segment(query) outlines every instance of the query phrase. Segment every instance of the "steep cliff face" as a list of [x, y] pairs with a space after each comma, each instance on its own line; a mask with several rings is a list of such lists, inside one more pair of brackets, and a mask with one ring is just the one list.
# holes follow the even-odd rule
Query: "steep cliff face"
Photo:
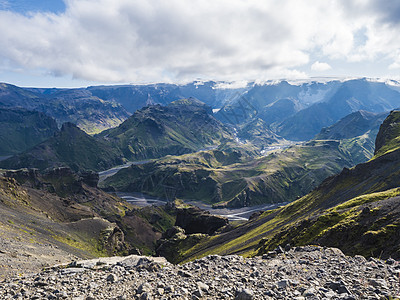
[[187, 205], [183, 205], [178, 201], [174, 201], [171, 205], [173, 206], [176, 214], [176, 218], [175, 225], [164, 232], [160, 240], [157, 241], [156, 252], [157, 255], [162, 256], [168, 259], [168, 261], [177, 263], [181, 260], [187, 250], [203, 240], [208, 238], [216, 233], [216, 232], [227, 229], [230, 225], [228, 219], [223, 217], [212, 215], [208, 212], [200, 209], [198, 207]]
[[398, 111], [392, 111], [388, 117], [385, 120], [380, 127], [380, 129], [376, 139], [375, 146], [375, 156], [381, 156], [389, 152], [396, 150], [400, 147], [400, 115]]
[[219, 229], [227, 225], [228, 225], [228, 219], [218, 216], [211, 215], [209, 212], [202, 210], [197, 207], [185, 207], [183, 208], [177, 208], [176, 215], [176, 219], [175, 226], [179, 226], [185, 230], [186, 234], [201, 233], [210, 235], [215, 233]]

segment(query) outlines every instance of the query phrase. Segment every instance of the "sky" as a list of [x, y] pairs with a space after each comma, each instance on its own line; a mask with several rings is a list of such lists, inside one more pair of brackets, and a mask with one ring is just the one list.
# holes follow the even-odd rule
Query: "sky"
[[318, 77], [360, 77], [400, 79], [400, 0], [178, 0], [0, 0], [0, 81], [23, 86], [52, 87], [73, 87], [104, 84], [136, 84], [158, 82], [186, 82], [195, 80], [260, 81], [275, 79], [302, 79]]

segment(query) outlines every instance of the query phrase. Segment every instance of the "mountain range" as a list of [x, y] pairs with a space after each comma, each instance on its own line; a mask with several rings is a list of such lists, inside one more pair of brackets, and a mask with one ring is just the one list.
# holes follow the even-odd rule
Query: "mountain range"
[[22, 108], [41, 112], [55, 119], [59, 127], [66, 122], [72, 122], [88, 133], [97, 133], [105, 129], [117, 126], [130, 115], [121, 105], [116, 102], [106, 101], [92, 95], [87, 91], [79, 89], [37, 89], [21, 88], [10, 84], [0, 83], [0, 107], [7, 108]]
[[73, 122], [88, 133], [97, 133], [105, 129], [117, 126], [131, 114], [145, 106], [157, 104], [165, 105], [176, 100], [193, 97], [203, 102], [216, 111], [216, 117], [222, 122], [235, 125], [247, 122], [254, 117], [260, 118], [278, 134], [287, 139], [308, 140], [318, 133], [321, 128], [329, 126], [348, 114], [360, 110], [375, 112], [389, 111], [398, 107], [399, 90], [394, 81], [386, 83], [365, 79], [320, 81], [290, 82], [285, 81], [258, 83], [250, 82], [240, 87], [224, 82], [206, 82], [196, 81], [182, 85], [164, 83], [144, 85], [96, 86], [85, 88], [66, 89], [48, 88], [22, 88], [2, 83], [0, 90], [0, 107], [22, 107], [29, 110], [37, 110], [43, 112], [56, 119], [59, 125], [65, 122]]
[[[400, 160], [400, 145], [398, 141], [400, 126], [400, 112], [394, 111], [385, 120], [381, 126], [376, 141], [375, 156], [369, 161], [349, 169], [345, 168], [338, 174], [330, 177], [323, 181], [321, 185], [305, 196], [285, 206], [256, 215], [248, 222], [210, 237], [205, 237], [201, 242], [176, 249], [174, 261], [182, 261], [210, 254], [226, 254], [258, 255], [270, 253], [279, 246], [316, 244], [326, 246], [337, 247], [349, 255], [361, 254], [365, 256], [378, 256], [384, 258], [392, 257], [396, 259], [400, 258], [400, 248], [398, 243], [400, 208], [399, 204], [400, 184], [398, 173]], [[182, 246], [183, 242], [174, 244]]]
[[[218, 206], [237, 207], [254, 205], [264, 203], [277, 203], [291, 201], [308, 193], [327, 177], [338, 172], [344, 167], [350, 167], [372, 158], [375, 139], [379, 125], [387, 114], [362, 111], [354, 112], [341, 119], [335, 124], [321, 130], [314, 140], [307, 143], [293, 144], [276, 134], [266, 121], [258, 117], [252, 118], [247, 122], [234, 126], [222, 123], [213, 117], [213, 108], [194, 98], [187, 98], [173, 101], [166, 105], [151, 105], [140, 109], [118, 126], [104, 131], [97, 135], [90, 136], [71, 123], [65, 123], [59, 132], [49, 139], [20, 154], [1, 162], [0, 166], [4, 168], [37, 168], [41, 170], [68, 165], [74, 171], [85, 170], [102, 171], [127, 162], [162, 158], [162, 159], [124, 169], [103, 183], [104, 187], [118, 191], [131, 192], [143, 192], [155, 196], [163, 196], [164, 186], [168, 186], [174, 189], [178, 198], [198, 200]], [[247, 92], [257, 100], [254, 104], [260, 105], [261, 101], [260, 95], [265, 88], [270, 91], [272, 100], [285, 96], [301, 95], [304, 103], [306, 98], [305, 86], [293, 86], [286, 82], [275, 85], [260, 87]], [[324, 92], [315, 92], [313, 101], [319, 105], [317, 98], [330, 93], [335, 95], [345, 87], [338, 82], [331, 83], [337, 90], [332, 93], [333, 86], [310, 83], [307, 88], [308, 99], [311, 95], [310, 88], [324, 89]], [[39, 90], [43, 94], [55, 95], [61, 92], [56, 90]], [[360, 80], [356, 86], [358, 87], [370, 84], [367, 80]], [[375, 101], [366, 99], [365, 103], [370, 103], [370, 109]], [[389, 104], [382, 102], [380, 109], [386, 108]], [[388, 88], [383, 84], [378, 84], [379, 89]], [[175, 158], [163, 157], [168, 155], [179, 155]], [[353, 86], [354, 82], [350, 81], [346, 85]]]
[[276, 146], [264, 156], [245, 155], [239, 148], [240, 143], [233, 146], [234, 152], [225, 152], [222, 148], [179, 156], [169, 157], [123, 169], [113, 176], [105, 180], [102, 185], [108, 189], [125, 192], [141, 192], [160, 197], [164, 196], [164, 187], [168, 186], [176, 191], [176, 197], [180, 199], [191, 199], [219, 206], [238, 207], [255, 205], [265, 203], [280, 203], [294, 200], [306, 194], [321, 183], [324, 179], [341, 171], [345, 167], [350, 167], [368, 160], [373, 156], [375, 139], [380, 125], [388, 113], [377, 114], [360, 111], [347, 116], [328, 128], [323, 128], [313, 141], [291, 145], [270, 132], [265, 126], [265, 122], [258, 119], [242, 126], [236, 137], [247, 137], [251, 142], [265, 147], [264, 152], [272, 144], [280, 143], [282, 149]]
[[262, 85], [255, 85], [247, 91], [224, 105], [217, 113], [217, 118], [225, 122], [236, 124], [240, 124], [256, 117], [265, 121], [275, 133], [289, 140], [302, 141], [312, 139], [324, 127], [328, 127], [352, 112], [363, 110], [376, 113], [386, 112], [399, 107], [399, 93], [396, 87], [385, 83], [371, 81], [364, 78], [344, 81], [330, 81], [325, 83], [311, 82], [293, 85], [285, 81], [276, 84]]
[[217, 147], [230, 141], [234, 143], [234, 136], [226, 127], [211, 115], [211, 108], [197, 100], [190, 98], [175, 101], [166, 106], [155, 105], [144, 108], [136, 112], [119, 126], [105, 131], [98, 135], [94, 136], [89, 135], [72, 123], [64, 123], [59, 131], [50, 138], [24, 152], [0, 162], [0, 166], [7, 169], [32, 168], [37, 168], [41, 170], [52, 167], [67, 166], [75, 171], [84, 170], [102, 171], [124, 163], [130, 160], [142, 160], [158, 158], [168, 155], [177, 155], [197, 151], [203, 149]]
[[[77, 89], [49, 89], [21, 88], [6, 84], [0, 84], [0, 155], [15, 155], [1, 161], [0, 196], [0, 226], [11, 241], [13, 233], [20, 232], [26, 241], [31, 234], [33, 243], [55, 245], [67, 253], [83, 257], [135, 253], [165, 255], [171, 262], [183, 262], [211, 254], [231, 254], [272, 256], [287, 244], [298, 246], [314, 244], [337, 247], [347, 254], [400, 258], [399, 237], [399, 212], [400, 112], [395, 110], [400, 104], [400, 92], [393, 82], [389, 84], [365, 79], [342, 81], [294, 83], [285, 82], [249, 83], [240, 88], [231, 88], [224, 82], [195, 82], [181, 85], [165, 84], [90, 87]], [[276, 209], [256, 213], [247, 221], [229, 223], [225, 218], [215, 216], [186, 204], [191, 199], [222, 209], [240, 208], [264, 204], [282, 205]], [[159, 197], [166, 196], [169, 190], [168, 205], [139, 208], [105, 191], [143, 193]], [[118, 169], [101, 183], [102, 190], [97, 187], [98, 172], [114, 168]]]

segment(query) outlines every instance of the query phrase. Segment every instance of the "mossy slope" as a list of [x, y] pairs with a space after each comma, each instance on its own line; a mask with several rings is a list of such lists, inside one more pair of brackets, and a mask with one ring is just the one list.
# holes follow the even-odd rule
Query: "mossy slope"
[[400, 112], [392, 111], [382, 124], [376, 139], [375, 148], [375, 157], [378, 157], [390, 152], [396, 150], [400, 148]]
[[130, 160], [138, 160], [162, 157], [166, 155], [178, 155], [196, 151], [209, 147], [216, 147], [227, 140], [234, 140], [233, 136], [225, 126], [210, 115], [212, 109], [203, 103], [192, 98], [175, 101], [166, 106], [155, 105], [149, 106], [135, 112], [131, 117], [118, 127], [103, 132], [98, 137], [110, 143], [115, 147], [121, 149], [125, 157]]
[[[288, 243], [292, 245], [317, 244], [339, 247], [347, 254], [361, 254], [367, 256], [376, 256], [400, 258], [400, 246], [398, 242], [400, 235], [400, 190], [400, 150], [391, 138], [382, 147], [389, 145], [383, 155], [374, 157], [371, 161], [358, 165], [351, 169], [345, 169], [339, 174], [326, 179], [318, 188], [302, 198], [276, 210], [267, 212], [256, 218], [228, 232], [210, 238], [189, 249], [183, 259], [185, 260], [213, 253], [222, 254], [240, 253], [246, 255], [253, 255], [265, 253], [278, 245], [284, 245]], [[392, 112], [384, 124], [395, 124], [390, 121], [399, 118], [400, 112]], [[383, 124], [380, 130], [384, 132], [387, 130]], [[397, 123], [391, 132], [396, 132]], [[396, 134], [391, 136], [396, 139]]]
[[4, 161], [0, 162], [0, 167], [8, 169], [31, 168], [37, 168], [41, 170], [51, 167], [67, 166], [76, 171], [81, 170], [89, 170], [100, 171], [121, 164], [123, 161], [122, 154], [116, 149], [104, 142], [96, 139], [90, 136], [71, 123], [65, 123], [59, 132], [49, 139], [23, 153], [10, 158]]
[[127, 254], [138, 249], [145, 254], [154, 254], [156, 242], [167, 228], [172, 227], [175, 221], [174, 213], [162, 207], [149, 207], [142, 209], [138, 208], [119, 198], [106, 193], [86, 183], [84, 178], [67, 168], [59, 168], [43, 173], [39, 173], [34, 170], [23, 170], [5, 173], [9, 178], [0, 177], [0, 235], [7, 235], [2, 230], [11, 226], [16, 230], [24, 230], [29, 232], [34, 242], [45, 242], [61, 247], [69, 253], [74, 253], [80, 257], [94, 256], [121, 255]]
[[54, 135], [58, 130], [56, 121], [52, 118], [42, 113], [18, 108], [0, 108], [0, 156], [10, 155], [22, 152], [44, 141]]

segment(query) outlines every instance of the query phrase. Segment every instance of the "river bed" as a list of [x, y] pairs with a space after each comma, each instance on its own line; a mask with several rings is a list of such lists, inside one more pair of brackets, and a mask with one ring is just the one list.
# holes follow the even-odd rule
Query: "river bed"
[[[202, 203], [202, 202], [190, 200], [184, 200], [184, 202], [189, 204], [194, 205], [204, 210], [208, 211], [212, 214], [222, 216], [227, 218], [231, 221], [246, 221], [254, 212], [274, 209], [287, 203], [270, 204], [266, 204], [248, 207], [237, 208], [233, 209], [223, 208], [213, 208], [211, 205]], [[136, 192], [116, 192], [115, 194], [119, 197], [129, 202], [138, 206], [143, 207], [153, 205], [163, 205], [167, 203], [167, 200], [155, 197], [150, 196], [142, 193]], [[142, 161], [130, 162], [124, 165], [119, 166], [105, 171], [99, 172], [99, 182], [103, 181], [107, 178], [117, 173], [121, 169], [129, 167], [134, 164], [137, 165], [144, 164], [152, 160], [144, 160]]]
[[[287, 203], [270, 204], [266, 204], [248, 207], [236, 208], [232, 209], [224, 208], [212, 208], [212, 206], [198, 201], [192, 201], [186, 200], [185, 203], [193, 205], [210, 212], [211, 214], [216, 215], [222, 216], [227, 218], [231, 221], [247, 221], [254, 212], [274, 209]], [[164, 205], [168, 202], [163, 199], [146, 195], [142, 193], [115, 192], [115, 194], [119, 197], [127, 201], [138, 206], [143, 207], [153, 205]]]
[[129, 162], [123, 165], [118, 166], [104, 171], [99, 172], [99, 183], [103, 181], [107, 178], [116, 174], [119, 170], [130, 167], [132, 165], [139, 165], [147, 163], [151, 161], [152, 160], [145, 160], [141, 161]]

